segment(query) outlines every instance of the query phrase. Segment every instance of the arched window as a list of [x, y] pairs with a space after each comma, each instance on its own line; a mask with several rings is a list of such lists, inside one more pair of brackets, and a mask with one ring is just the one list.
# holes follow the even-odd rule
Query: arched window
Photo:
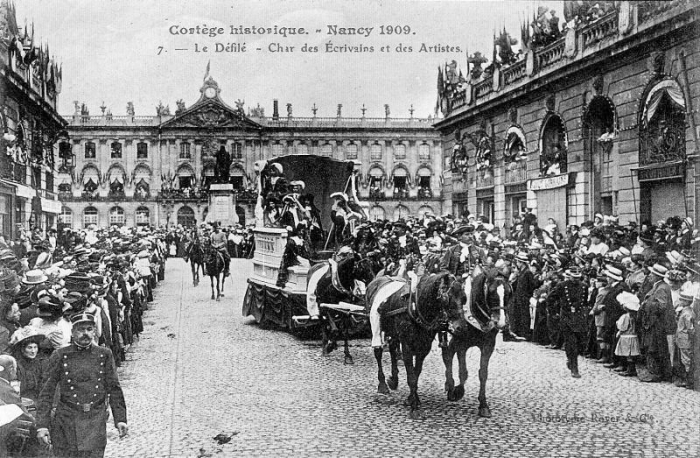
[[417, 172], [417, 184], [419, 188], [418, 193], [418, 197], [423, 198], [428, 198], [432, 197], [431, 182], [432, 171], [426, 167], [421, 167]]
[[109, 213], [109, 225], [112, 226], [112, 225], [123, 226], [125, 223], [125, 214], [124, 210], [120, 207], [113, 207]]
[[426, 214], [435, 215], [434, 211], [433, 211], [432, 207], [425, 205], [427, 206], [423, 206], [418, 209], [418, 215], [419, 219], [423, 219]]
[[187, 206], [183, 206], [178, 210], [177, 217], [177, 224], [186, 227], [190, 227], [195, 225], [196, 221], [194, 212], [191, 208]]
[[234, 165], [230, 168], [230, 172], [229, 174], [230, 178], [230, 182], [235, 190], [241, 190], [245, 188], [246, 182], [246, 176], [244, 171], [240, 165]]
[[88, 227], [92, 224], [98, 225], [98, 210], [94, 207], [86, 207], [83, 212], [83, 223], [84, 227]]
[[396, 198], [408, 198], [408, 178], [409, 180], [408, 171], [403, 167], [396, 167], [393, 173], [393, 196]]
[[122, 144], [119, 142], [112, 142], [110, 147], [111, 149], [111, 158], [114, 159], [121, 159], [122, 157]]
[[58, 219], [60, 224], [63, 224], [67, 226], [72, 227], [73, 219], [73, 213], [71, 209], [65, 206], [63, 206], [61, 210], [61, 212]]
[[524, 133], [520, 127], [516, 126], [512, 126], [507, 130], [504, 151], [504, 163], [509, 164], [526, 158], [527, 152]]
[[345, 155], [346, 159], [351, 160], [357, 159], [358, 157], [358, 148], [356, 144], [353, 143], [349, 143], [345, 148]]
[[386, 213], [383, 207], [379, 206], [375, 206], [370, 209], [369, 216], [370, 220], [375, 221], [380, 220], [384, 220], [385, 218]]
[[567, 172], [567, 156], [568, 144], [565, 126], [561, 118], [555, 114], [550, 114], [545, 121], [541, 132], [540, 143], [540, 170], [542, 176], [556, 175]]
[[94, 142], [85, 142], [84, 149], [85, 155], [85, 159], [92, 159], [96, 158], [96, 146]]
[[402, 205], [398, 205], [394, 211], [394, 221], [396, 221], [400, 219], [406, 219], [410, 215], [410, 211], [409, 210], [406, 206]]
[[685, 118], [686, 106], [683, 93], [678, 83], [671, 79], [666, 79], [656, 84], [648, 93], [646, 97], [640, 124], [640, 141], [639, 164], [642, 166], [673, 161], [680, 161], [685, 159], [686, 137], [686, 125]]
[[137, 145], [137, 159], [147, 159], [148, 157], [148, 147], [147, 143], [143, 142], [139, 142]]
[[596, 96], [591, 101], [587, 108], [583, 117], [583, 129], [584, 151], [591, 167], [591, 179], [589, 184], [591, 204], [590, 209], [590, 216], [599, 213], [609, 215], [614, 213], [613, 204], [613, 181], [614, 169], [617, 162], [613, 160], [611, 153], [615, 134], [615, 109], [612, 101], [602, 96]]
[[136, 216], [136, 225], [141, 226], [150, 225], [150, 210], [146, 207], [141, 206], [137, 208], [135, 216]]
[[206, 165], [202, 173], [203, 177], [202, 184], [203, 189], [208, 189], [211, 184], [215, 182], [216, 172], [214, 165]]

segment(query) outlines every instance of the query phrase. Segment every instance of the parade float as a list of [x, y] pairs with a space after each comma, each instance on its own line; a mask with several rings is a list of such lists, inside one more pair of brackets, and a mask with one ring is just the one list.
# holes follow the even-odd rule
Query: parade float
[[[244, 317], [251, 316], [261, 325], [271, 324], [291, 331], [315, 325], [314, 320], [299, 320], [294, 317], [307, 316], [306, 290], [309, 266], [332, 256], [335, 248], [330, 236], [333, 229], [331, 218], [332, 194], [339, 192], [356, 196], [353, 173], [354, 162], [340, 161], [325, 157], [310, 155], [290, 155], [256, 163], [256, 170], [258, 177], [258, 199], [256, 207], [255, 248], [253, 260], [253, 272], [249, 278], [241, 312]], [[310, 256], [299, 263], [285, 259], [292, 231], [304, 222], [310, 223], [303, 241]]]

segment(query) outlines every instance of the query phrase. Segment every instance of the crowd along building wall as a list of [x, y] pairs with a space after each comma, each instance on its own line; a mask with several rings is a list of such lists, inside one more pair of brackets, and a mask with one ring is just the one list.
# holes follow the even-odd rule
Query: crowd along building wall
[[[700, 101], [700, 49], [698, 21], [700, 3], [679, 0], [673, 2], [620, 2], [602, 18], [567, 32], [562, 38], [544, 47], [528, 51], [518, 62], [497, 69], [488, 79], [470, 82], [452, 97], [444, 119], [436, 124], [443, 137], [444, 167], [450, 171], [445, 192], [445, 205], [459, 215], [467, 210], [490, 217], [497, 225], [509, 227], [515, 215], [530, 206], [543, 226], [551, 216], [562, 231], [566, 224], [579, 224], [599, 213], [619, 216], [621, 221], [655, 221], [675, 215], [696, 217], [696, 199], [698, 139], [697, 108]], [[460, 161], [460, 151], [467, 152]]]

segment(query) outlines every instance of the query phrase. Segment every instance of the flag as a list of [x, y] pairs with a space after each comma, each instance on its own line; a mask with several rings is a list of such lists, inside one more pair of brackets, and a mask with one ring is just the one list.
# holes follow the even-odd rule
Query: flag
[[208, 76], [209, 76], [210, 70], [210, 60], [207, 65], [205, 74], [204, 79], [205, 82]]

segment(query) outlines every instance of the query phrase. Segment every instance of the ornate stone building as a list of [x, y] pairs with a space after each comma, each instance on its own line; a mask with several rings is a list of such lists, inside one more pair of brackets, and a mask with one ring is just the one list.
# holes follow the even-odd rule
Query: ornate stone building
[[446, 169], [445, 208], [459, 214], [468, 209], [488, 217], [499, 226], [510, 226], [514, 215], [531, 206], [543, 226], [551, 216], [562, 231], [566, 224], [578, 224], [600, 213], [620, 216], [620, 221], [653, 222], [675, 215], [697, 217], [698, 145], [697, 109], [700, 105], [700, 46], [699, 33], [700, 3], [695, 1], [623, 2], [566, 2], [564, 14], [568, 26], [560, 31], [556, 15], [541, 9], [533, 21], [534, 29], [524, 23], [521, 36], [526, 46], [520, 57], [509, 54], [511, 39], [505, 32], [496, 40], [497, 64], [481, 70], [482, 59], [471, 57], [474, 68], [468, 69], [469, 81], [455, 79], [451, 68], [440, 74], [440, 102], [445, 118], [435, 125], [442, 134]]
[[62, 82], [61, 69], [54, 61], [47, 46], [40, 45], [35, 41], [33, 24], [22, 29], [17, 25], [14, 4], [6, 0], [0, 0], [0, 134], [0, 234], [13, 239], [18, 235], [20, 226], [26, 229], [36, 226], [46, 229], [56, 226], [56, 216], [62, 209], [55, 193], [55, 145], [66, 124], [56, 111]]
[[71, 151], [75, 162], [65, 163], [58, 178], [60, 200], [64, 203], [60, 221], [77, 229], [89, 225], [132, 225], [189, 224], [205, 220], [208, 210], [207, 188], [215, 175], [215, 155], [223, 146], [231, 157], [230, 180], [236, 191], [236, 211], [241, 223], [252, 224], [255, 200], [255, 161], [290, 154], [313, 154], [354, 161], [360, 177], [359, 196], [370, 203], [370, 218], [391, 219], [428, 211], [438, 214], [442, 211], [441, 200], [442, 152], [439, 135], [433, 128], [431, 119], [410, 118], [399, 119], [390, 117], [388, 105], [385, 118], [364, 117], [345, 118], [339, 104], [337, 117], [330, 118], [312, 117], [294, 117], [289, 103], [286, 116], [280, 116], [277, 100], [271, 117], [266, 117], [259, 106], [245, 113], [243, 103], [239, 101], [234, 109], [221, 98], [222, 88], [210, 77], [203, 84], [198, 101], [188, 108], [180, 100], [174, 116], [163, 106], [158, 107], [156, 116], [136, 116], [133, 105], [129, 103], [126, 116], [114, 116], [103, 107], [101, 115], [95, 116], [76, 102], [75, 114], [67, 117], [69, 139], [60, 143], [61, 150]]

